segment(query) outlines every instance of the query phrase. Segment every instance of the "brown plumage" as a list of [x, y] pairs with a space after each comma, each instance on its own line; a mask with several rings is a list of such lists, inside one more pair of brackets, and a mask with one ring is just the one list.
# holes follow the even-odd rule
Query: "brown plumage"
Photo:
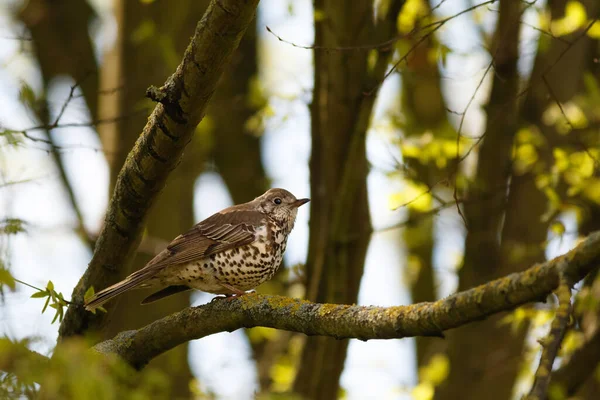
[[174, 239], [167, 248], [155, 257], [143, 268], [133, 273], [124, 280], [101, 291], [85, 302], [86, 309], [93, 310], [120, 294], [135, 288], [158, 287], [162, 289], [146, 298], [142, 303], [145, 304], [192, 288], [216, 294], [241, 295], [271, 278], [280, 265], [286, 245], [288, 236], [294, 225], [298, 207], [306, 203], [310, 199], [297, 199], [289, 192], [283, 189], [270, 189], [266, 193], [250, 202], [227, 208], [200, 222], [187, 232]]

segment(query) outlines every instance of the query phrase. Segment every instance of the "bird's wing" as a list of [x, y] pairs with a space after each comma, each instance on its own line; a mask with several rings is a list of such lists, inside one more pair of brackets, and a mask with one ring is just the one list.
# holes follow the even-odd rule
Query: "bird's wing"
[[186, 263], [200, 259], [229, 249], [246, 245], [255, 241], [257, 228], [265, 223], [265, 215], [257, 211], [227, 209], [210, 217], [196, 225], [189, 231], [179, 236], [170, 243], [166, 250], [149, 262], [145, 268], [160, 269], [166, 266]]
[[[154, 276], [162, 269], [171, 266], [195, 261], [222, 251], [252, 243], [256, 240], [256, 232], [258, 228], [266, 223], [265, 215], [257, 211], [248, 211], [245, 204], [228, 208], [210, 217], [196, 225], [189, 231], [173, 240], [168, 247], [155, 257], [143, 268], [133, 273], [122, 281], [99, 292], [85, 302], [85, 307], [89, 310], [94, 310], [109, 300], [131, 289], [142, 286], [146, 281]], [[150, 297], [149, 301], [175, 292], [169, 291], [161, 291]]]

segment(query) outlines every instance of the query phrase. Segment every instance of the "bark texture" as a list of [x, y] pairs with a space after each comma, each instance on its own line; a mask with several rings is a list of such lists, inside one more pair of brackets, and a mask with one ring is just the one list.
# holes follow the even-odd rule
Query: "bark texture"
[[88, 268], [73, 292], [72, 299], [74, 303], [68, 310], [60, 328], [61, 338], [84, 333], [88, 330], [99, 329], [106, 321], [106, 313], [91, 314], [85, 311], [82, 304], [85, 291], [91, 286], [99, 288], [115, 283], [122, 275], [132, 258], [150, 207], [163, 187], [170, 173], [178, 164], [184, 149], [191, 139], [197, 125], [203, 117], [208, 103], [224, 69], [255, 13], [258, 0], [238, 1], [214, 0], [199, 23], [183, 58], [176, 71], [162, 88], [151, 88], [148, 92], [149, 97], [158, 102], [143, 131], [128, 156], [116, 182], [114, 193], [111, 199], [104, 226], [96, 245], [96, 250]]
[[[459, 291], [480, 284], [502, 275], [502, 251], [499, 239], [507, 200], [506, 194], [511, 170], [513, 139], [517, 129], [518, 111], [519, 76], [517, 66], [519, 47], [519, 24], [524, 4], [510, 0], [500, 0], [499, 17], [491, 51], [493, 59], [493, 83], [487, 107], [487, 123], [482, 144], [479, 150], [478, 164], [474, 180], [470, 182], [464, 211], [467, 227], [464, 262], [459, 274]], [[522, 341], [507, 341], [506, 337], [511, 334], [508, 326], [500, 327], [498, 323], [501, 316], [466, 326], [448, 335], [448, 355], [450, 359], [450, 375], [435, 396], [439, 399], [509, 399], [517, 370], [509, 366], [514, 356], [522, 346]], [[507, 347], [499, 346], [490, 352], [489, 343], [504, 343]]]
[[[404, 39], [413, 51], [401, 71], [402, 77], [402, 98], [400, 116], [402, 123], [403, 140], [421, 142], [427, 140], [427, 136], [431, 136], [431, 141], [455, 139], [456, 133], [448, 120], [446, 103], [442, 91], [438, 61], [432, 59], [430, 55], [436, 50], [436, 38], [433, 34], [424, 40], [416, 33]], [[408, 221], [414, 221], [407, 224], [403, 233], [403, 242], [406, 248], [407, 260], [403, 263], [411, 270], [407, 273], [412, 302], [434, 301], [437, 296], [433, 259], [435, 218], [410, 206], [408, 206]], [[437, 163], [446, 156], [433, 157], [426, 162], [419, 158], [403, 153], [403, 160], [409, 169], [407, 178], [431, 188], [443, 178], [450, 174], [451, 160], [445, 160], [444, 164]], [[424, 337], [416, 337], [417, 366], [427, 365], [431, 356], [439, 352], [445, 347], [443, 342]]]
[[[403, 1], [392, 1], [385, 19], [373, 21], [373, 2], [369, 0], [356, 1], [351, 8], [342, 2], [327, 0], [315, 0], [315, 14], [324, 16], [315, 20], [315, 45], [331, 49], [326, 51], [318, 49], [314, 50], [315, 78], [311, 115], [312, 152], [310, 162], [312, 207], [311, 205], [309, 251], [306, 267], [307, 298], [312, 301], [345, 304], [356, 302], [371, 230], [368, 205], [366, 180], [368, 169], [365, 145], [365, 138], [378, 87], [386, 71], [392, 51], [389, 47], [376, 49], [377, 60], [373, 66], [368, 66], [368, 50], [339, 51], [335, 48], [380, 43], [390, 38], [395, 31], [395, 21]], [[313, 399], [337, 399], [339, 382], [346, 355], [348, 341], [335, 341], [330, 338], [307, 338], [303, 349], [293, 389], [303, 397]]]
[[[169, 1], [157, 1], [147, 4], [125, 0], [116, 2], [118, 33], [116, 45], [105, 57], [101, 75], [102, 93], [99, 113], [101, 119], [120, 113], [126, 116], [112, 124], [100, 125], [99, 129], [110, 167], [111, 174], [110, 189], [114, 189], [120, 171], [139, 134], [139, 127], [144, 125], [148, 112], [138, 112], [141, 107], [150, 107], [150, 101], [144, 99], [144, 93], [150, 85], [163, 81], [170, 75], [189, 43], [189, 37], [208, 5], [208, 1], [181, 1], [179, 5], [184, 12], [174, 12], [172, 5]], [[193, 202], [194, 183], [203, 166], [205, 158], [200, 139], [196, 136], [187, 148], [180, 165], [167, 180], [167, 189], [158, 196], [156, 203], [150, 210], [147, 220], [145, 234], [154, 239], [160, 239], [166, 243], [194, 225]], [[120, 305], [111, 311], [110, 320], [102, 332], [102, 338], [110, 338], [119, 332], [144, 325], [189, 306], [189, 293], [171, 297], [146, 307], [140, 305], [141, 299], [150, 293], [146, 291], [135, 291], [122, 295]], [[171, 395], [177, 398], [189, 398], [189, 382], [193, 378], [188, 363], [188, 346], [184, 345], [162, 355], [151, 363], [153, 368], [163, 371], [170, 379]], [[150, 252], [137, 252], [130, 267], [120, 271], [121, 278], [145, 265], [155, 255]]]

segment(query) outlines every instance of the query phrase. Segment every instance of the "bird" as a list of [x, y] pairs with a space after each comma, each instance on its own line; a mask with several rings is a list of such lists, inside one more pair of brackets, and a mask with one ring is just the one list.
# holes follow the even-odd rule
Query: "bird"
[[94, 311], [108, 301], [132, 289], [149, 288], [161, 288], [143, 300], [141, 304], [147, 304], [182, 291], [194, 289], [227, 297], [241, 296], [273, 277], [281, 264], [286, 247], [288, 237], [294, 226], [299, 207], [311, 200], [307, 198], [298, 199], [289, 191], [279, 188], [273, 188], [251, 201], [223, 209], [195, 225], [187, 232], [176, 237], [167, 247], [144, 266], [121, 281], [95, 294], [86, 300], [84, 306], [89, 311]]

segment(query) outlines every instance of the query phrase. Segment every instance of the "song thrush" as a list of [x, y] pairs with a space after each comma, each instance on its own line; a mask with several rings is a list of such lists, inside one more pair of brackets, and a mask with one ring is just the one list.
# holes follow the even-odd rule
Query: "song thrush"
[[294, 226], [298, 208], [309, 201], [309, 199], [297, 199], [287, 190], [275, 188], [270, 190], [250, 202], [226, 208], [197, 224], [192, 229], [176, 238], [144, 267], [130, 275], [122, 281], [99, 292], [86, 301], [85, 308], [92, 311], [109, 300], [129, 290], [139, 288], [162, 288], [143, 300], [142, 305], [185, 290], [196, 289], [213, 294], [242, 295], [248, 290], [253, 289], [272, 277], [280, 266], [288, 237]]

